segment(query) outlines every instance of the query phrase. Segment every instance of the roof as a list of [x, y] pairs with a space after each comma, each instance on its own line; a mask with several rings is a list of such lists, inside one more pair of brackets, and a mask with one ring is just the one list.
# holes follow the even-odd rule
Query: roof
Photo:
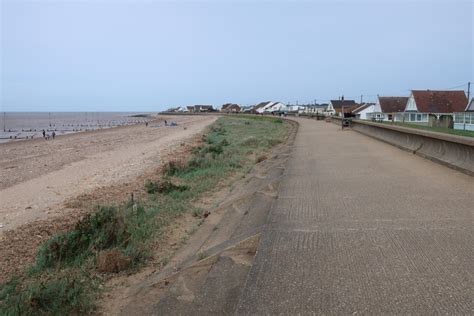
[[227, 103], [222, 106], [221, 111], [232, 110], [239, 110], [242, 108], [237, 104]]
[[466, 111], [474, 111], [474, 98], [472, 98], [470, 102], [467, 106], [465, 110]]
[[274, 103], [271, 101], [265, 101], [267, 102], [262, 102], [258, 104], [254, 107], [254, 110], [264, 107], [271, 103]]
[[413, 90], [412, 93], [415, 100], [418, 112], [431, 113], [446, 113], [461, 112], [465, 110], [468, 100], [463, 90], [447, 91], [421, 90]]
[[367, 103], [363, 104], [363, 105], [356, 108], [352, 111], [353, 114], [357, 114], [364, 110], [373, 105], [372, 103]]
[[378, 97], [378, 98], [382, 113], [391, 113], [404, 112], [408, 101], [409, 97], [400, 97], [394, 96], [396, 97]]
[[347, 107], [353, 106], [357, 104], [356, 103], [354, 100], [330, 100], [330, 101], [334, 108], [335, 109], [341, 108], [342, 106]]
[[[351, 113], [359, 107], [361, 106], [359, 104], [355, 104], [351, 106], [348, 106], [344, 105], [344, 113]], [[338, 108], [335, 108], [335, 110], [337, 113], [341, 113], [342, 111], [342, 107]]]

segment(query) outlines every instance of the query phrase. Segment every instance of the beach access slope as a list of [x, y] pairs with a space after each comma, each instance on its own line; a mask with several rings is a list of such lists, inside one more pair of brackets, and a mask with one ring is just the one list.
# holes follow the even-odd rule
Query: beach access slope
[[[0, 144], [0, 168], [2, 176], [0, 180], [0, 233], [38, 219], [42, 219], [61, 214], [65, 209], [64, 204], [67, 200], [101, 187], [129, 180], [151, 168], [161, 164], [161, 157], [168, 154], [183, 141], [204, 131], [205, 127], [216, 120], [217, 116], [167, 116], [158, 118], [147, 127], [143, 124], [67, 135], [51, 140], [38, 139]], [[175, 122], [178, 126], [164, 126], [164, 119]]]

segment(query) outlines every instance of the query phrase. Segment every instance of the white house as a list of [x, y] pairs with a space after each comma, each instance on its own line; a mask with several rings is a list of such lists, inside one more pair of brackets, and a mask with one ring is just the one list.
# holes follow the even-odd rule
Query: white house
[[460, 112], [454, 113], [454, 121], [453, 128], [455, 128], [453, 129], [474, 131], [474, 98], [473, 98], [466, 107], [465, 112]]
[[372, 120], [395, 121], [402, 121], [402, 116], [397, 114], [405, 111], [406, 105], [408, 101], [409, 97], [387, 96], [379, 96], [376, 103], [374, 107], [374, 111], [368, 114], [367, 118]]
[[265, 112], [273, 113], [276, 112], [284, 112], [288, 111], [287, 106], [284, 104], [280, 102], [273, 102], [270, 106], [266, 107]]
[[375, 104], [373, 103], [366, 103], [353, 110], [352, 112], [353, 116], [358, 119], [366, 120], [369, 119], [368, 115], [374, 112]]
[[405, 122], [423, 125], [448, 127], [452, 126], [453, 120], [453, 113], [464, 111], [468, 102], [467, 98], [463, 90], [451, 91], [419, 90], [413, 90], [407, 102], [405, 110], [402, 116], [402, 120]]
[[303, 112], [305, 109], [305, 107], [298, 105], [291, 105], [287, 106], [287, 108], [288, 113], [289, 112], [296, 113], [303, 113]]

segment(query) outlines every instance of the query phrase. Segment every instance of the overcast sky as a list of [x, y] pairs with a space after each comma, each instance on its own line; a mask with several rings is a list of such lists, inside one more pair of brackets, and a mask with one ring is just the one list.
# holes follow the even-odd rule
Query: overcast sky
[[135, 1], [1, 1], [1, 111], [158, 111], [176, 105], [239, 103], [246, 105], [268, 100], [287, 102], [323, 102], [344, 94], [346, 98], [374, 100], [377, 95], [408, 95], [410, 89], [440, 89], [456, 87], [466, 88], [474, 73], [473, 28], [473, 1], [399, 1], [395, 2], [367, 1], [322, 2], [296, 1], [267, 1], [256, 3], [249, 1], [195, 1], [191, 2]]

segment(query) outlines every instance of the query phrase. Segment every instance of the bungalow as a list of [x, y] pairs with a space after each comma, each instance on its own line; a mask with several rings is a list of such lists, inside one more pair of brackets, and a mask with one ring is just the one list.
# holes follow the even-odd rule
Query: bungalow
[[313, 104], [311, 105], [307, 105], [303, 111], [304, 113], [311, 114], [325, 114], [328, 104]]
[[304, 106], [296, 105], [289, 105], [287, 108], [288, 112], [295, 113], [303, 113], [305, 109], [305, 107]]
[[229, 113], [237, 113], [241, 111], [241, 107], [237, 104], [227, 103], [223, 105], [220, 111], [222, 112]]
[[464, 90], [450, 91], [418, 90], [413, 90], [407, 102], [406, 107], [401, 119], [405, 122], [423, 125], [443, 127], [453, 127], [453, 112], [463, 112], [468, 102]]
[[344, 113], [347, 113], [347, 109], [350, 108], [353, 110], [357, 105], [357, 103], [353, 100], [344, 100], [344, 98], [340, 99], [342, 100], [330, 100], [330, 102], [328, 105], [326, 112], [331, 115], [338, 113], [339, 116], [343, 109], [344, 107]]
[[472, 98], [465, 110], [465, 112], [460, 112], [454, 113], [454, 129], [474, 131], [474, 98]]
[[365, 103], [363, 104], [352, 111], [352, 115], [357, 119], [367, 120], [369, 114], [374, 112], [375, 104], [376, 103]]
[[376, 103], [374, 107], [374, 111], [368, 114], [368, 119], [374, 120], [393, 121], [401, 121], [401, 116], [396, 114], [397, 113], [404, 112], [408, 101], [409, 97], [397, 97], [399, 96], [381, 97], [379, 96]]
[[188, 111], [193, 112], [211, 112], [215, 111], [212, 105], [195, 105], [193, 106], [187, 106]]
[[287, 110], [287, 106], [284, 104], [280, 102], [274, 102], [271, 106], [267, 107], [265, 111], [268, 112], [273, 113], [286, 112]]
[[265, 101], [267, 102], [262, 102], [254, 106], [252, 110], [253, 113], [262, 114], [268, 106], [270, 106], [275, 102], [269, 101]]

